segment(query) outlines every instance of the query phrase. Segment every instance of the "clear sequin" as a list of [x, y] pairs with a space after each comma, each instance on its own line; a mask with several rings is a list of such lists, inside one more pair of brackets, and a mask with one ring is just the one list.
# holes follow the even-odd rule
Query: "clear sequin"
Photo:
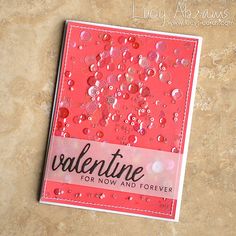
[[159, 51], [165, 51], [167, 47], [166, 43], [162, 41], [158, 42], [156, 44], [156, 49]]
[[141, 67], [146, 68], [149, 66], [149, 62], [147, 58], [146, 57], [142, 57], [138, 60], [140, 61], [138, 62]]
[[91, 34], [87, 31], [82, 31], [80, 34], [80, 39], [84, 41], [89, 41], [91, 38]]
[[93, 97], [97, 95], [98, 95], [99, 91], [99, 88], [96, 86], [91, 86], [88, 90], [88, 95], [92, 97]]
[[182, 97], [182, 93], [181, 93], [180, 89], [174, 89], [171, 93], [171, 95], [174, 100], [178, 100], [179, 99]]

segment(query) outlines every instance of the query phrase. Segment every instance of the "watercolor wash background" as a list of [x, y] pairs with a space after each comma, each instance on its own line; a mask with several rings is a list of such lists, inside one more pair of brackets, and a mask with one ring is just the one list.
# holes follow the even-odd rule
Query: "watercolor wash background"
[[[175, 17], [177, 1], [135, 1], [136, 16], [132, 18], [132, 7], [133, 1], [107, 1], [103, 0], [95, 1], [68, 1], [60, 0], [58, 1], [0, 1], [1, 20], [0, 41], [2, 55], [0, 65], [1, 70], [0, 91], [1, 98], [0, 127], [1, 162], [0, 169], [1, 173], [0, 184], [1, 188], [0, 199], [0, 235], [131, 235], [233, 235], [236, 229], [235, 164], [236, 150], [235, 145], [236, 123], [235, 116], [236, 112], [235, 99], [236, 81], [235, 77], [236, 67], [236, 32], [234, 20], [236, 12], [236, 2], [219, 0], [215, 1], [181, 1], [186, 3], [185, 14], [178, 14], [179, 25]], [[180, 219], [180, 223], [169, 223], [132, 217], [52, 206], [39, 205], [37, 193], [39, 189], [53, 93], [64, 19], [80, 20], [179, 33], [199, 35], [203, 37], [203, 44], [190, 143]], [[221, 25], [205, 25], [214, 20], [203, 15], [193, 18], [198, 10], [205, 11], [207, 8], [209, 12], [228, 9], [227, 17], [221, 15], [217, 20]], [[152, 19], [142, 19], [143, 7], [154, 13]], [[167, 14], [165, 24], [154, 14], [161, 9]], [[194, 21], [197, 25], [189, 25]], [[190, 17], [188, 9], [192, 12]]]

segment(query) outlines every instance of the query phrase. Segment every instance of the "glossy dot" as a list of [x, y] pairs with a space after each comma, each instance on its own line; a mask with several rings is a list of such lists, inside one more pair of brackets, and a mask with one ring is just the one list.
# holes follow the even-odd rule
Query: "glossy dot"
[[111, 35], [109, 34], [105, 34], [102, 36], [102, 40], [105, 41], [110, 41], [111, 39]]
[[72, 80], [68, 80], [67, 83], [70, 87], [74, 85], [74, 81]]
[[120, 120], [120, 115], [118, 114], [113, 114], [111, 118], [112, 120], [116, 122]]
[[84, 41], [89, 41], [91, 38], [91, 34], [87, 31], [82, 31], [80, 34], [80, 39]]
[[92, 64], [89, 66], [89, 70], [92, 72], [94, 72], [98, 70], [97, 65], [93, 64]]
[[178, 89], [174, 89], [171, 93], [172, 98], [175, 100], [177, 100], [181, 98], [182, 96], [182, 94], [180, 90]]
[[139, 88], [140, 87], [136, 84], [134, 83], [131, 83], [130, 85], [129, 83], [128, 90], [131, 94], [134, 94], [138, 92]]
[[108, 96], [107, 99], [107, 103], [111, 105], [113, 105], [117, 103], [117, 99], [116, 98], [112, 96]]
[[94, 77], [98, 80], [100, 80], [103, 76], [103, 74], [101, 72], [97, 71], [96, 73], [95, 71]]
[[179, 55], [180, 53], [180, 49], [176, 48], [175, 50], [174, 48], [174, 53], [175, 55]]
[[121, 36], [118, 38], [118, 42], [121, 44], [126, 44], [127, 43], [127, 39], [123, 36]]
[[102, 138], [104, 135], [105, 134], [101, 131], [97, 131], [96, 135], [98, 138]]
[[149, 62], [147, 58], [146, 57], [142, 57], [138, 60], [140, 61], [138, 62], [141, 67], [145, 68], [149, 66]]
[[137, 56], [132, 56], [130, 59], [131, 62], [135, 64], [137, 64], [139, 61], [139, 57]]
[[118, 69], [119, 70], [124, 71], [126, 67], [125, 64], [120, 63], [120, 65], [119, 63], [117, 67]]
[[189, 65], [189, 61], [186, 59], [182, 59], [181, 62], [182, 65], [186, 67], [187, 66]]
[[159, 123], [163, 125], [166, 124], [166, 118], [164, 117], [162, 117], [159, 119]]
[[59, 128], [61, 128], [63, 125], [61, 121], [57, 121], [56, 127]]
[[132, 42], [132, 46], [134, 49], [138, 49], [139, 47], [139, 43], [138, 42], [134, 42], [133, 44]]
[[58, 188], [54, 189], [54, 194], [56, 195], [60, 195], [64, 194], [64, 191]]
[[170, 150], [174, 153], [178, 153], [180, 151], [175, 147], [174, 147]]
[[137, 136], [133, 135], [130, 135], [128, 138], [128, 142], [132, 144], [138, 143], [137, 142], [138, 139]]
[[81, 123], [79, 122], [81, 121], [79, 117], [80, 116], [74, 116], [73, 121], [75, 124]]
[[85, 120], [87, 119], [87, 115], [85, 114], [81, 114], [80, 116], [80, 120], [84, 121]]
[[143, 72], [139, 74], [139, 78], [141, 81], [145, 81], [148, 80], [148, 76], [146, 75], [147, 74]]
[[128, 42], [132, 43], [135, 42], [135, 37], [134, 36], [130, 36], [129, 38], [128, 36]]
[[66, 71], [65, 74], [66, 77], [70, 78], [72, 74], [70, 71]]
[[123, 99], [127, 100], [128, 98], [129, 100], [129, 96], [130, 97], [128, 93], [124, 93], [126, 94], [123, 94]]
[[99, 124], [103, 127], [107, 126], [108, 125], [108, 121], [107, 120], [102, 118], [101, 120], [100, 118]]
[[155, 75], [156, 72], [154, 68], [150, 68], [146, 70], [146, 75], [151, 77]]
[[66, 132], [62, 135], [65, 137], [70, 137], [70, 134], [67, 132]]
[[162, 135], [158, 135], [157, 137], [157, 141], [160, 142], [164, 142], [165, 139], [164, 138]]
[[144, 97], [146, 97], [150, 95], [150, 89], [148, 87], [144, 87], [140, 89], [140, 94]]
[[127, 83], [128, 82], [132, 82], [134, 80], [133, 76], [129, 75], [131, 74], [126, 73], [125, 75]]
[[156, 48], [158, 51], [162, 51], [166, 50], [167, 46], [165, 42], [161, 41], [156, 43]]
[[97, 86], [91, 86], [88, 90], [88, 95], [92, 97], [96, 96], [99, 92], [99, 90]]
[[67, 108], [63, 107], [62, 107], [60, 108], [59, 109], [59, 117], [63, 118], [63, 119], [67, 117], [68, 117], [69, 113], [69, 110]]
[[160, 81], [164, 82], [171, 81], [171, 74], [167, 71], [162, 71], [161, 73], [160, 71], [159, 77]]
[[128, 59], [132, 58], [131, 57], [131, 53], [129, 51], [125, 51], [124, 53], [123, 51], [123, 58]]
[[76, 198], [81, 197], [82, 197], [82, 193], [76, 193], [75, 196]]
[[136, 71], [135, 70], [133, 67], [129, 67], [128, 69], [128, 73], [132, 75], [135, 74]]
[[96, 80], [94, 76], [90, 76], [87, 80], [88, 85], [92, 86], [95, 85], [96, 81]]
[[86, 56], [85, 59], [84, 58], [86, 64], [89, 65], [93, 64], [97, 61], [96, 60], [95, 56]]
[[100, 194], [99, 197], [100, 199], [104, 199], [105, 198], [105, 194], [103, 193], [104, 194]]
[[159, 58], [159, 54], [155, 51], [150, 51], [147, 56], [147, 58], [151, 61], [157, 61]]
[[163, 62], [159, 64], [159, 66], [160, 70], [164, 71], [167, 70], [167, 64]]
[[84, 128], [83, 131], [84, 134], [86, 135], [90, 133], [90, 130], [88, 128]]
[[112, 47], [111, 47], [110, 51], [110, 55], [111, 57], [116, 58], [120, 56], [120, 50], [118, 48]]
[[114, 71], [115, 67], [115, 64], [113, 63], [109, 63], [107, 66], [107, 70], [110, 71]]
[[111, 74], [107, 77], [107, 81], [109, 84], [113, 84], [117, 82], [118, 80], [116, 75], [112, 74]]
[[138, 131], [140, 134], [141, 135], [145, 135], [146, 131], [144, 128], [140, 128], [142, 129], [138, 129], [140, 130]]

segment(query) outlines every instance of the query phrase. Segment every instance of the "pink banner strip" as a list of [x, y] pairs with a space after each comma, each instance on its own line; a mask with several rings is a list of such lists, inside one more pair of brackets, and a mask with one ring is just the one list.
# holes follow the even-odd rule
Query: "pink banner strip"
[[53, 136], [51, 142], [48, 156], [48, 160], [45, 179], [58, 182], [76, 184], [86, 186], [127, 192], [173, 199], [177, 199], [178, 189], [182, 158], [182, 154], [134, 147], [100, 142]]

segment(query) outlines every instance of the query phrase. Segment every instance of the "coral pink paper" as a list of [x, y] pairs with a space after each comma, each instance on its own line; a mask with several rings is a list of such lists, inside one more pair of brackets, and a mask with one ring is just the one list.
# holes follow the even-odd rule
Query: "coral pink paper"
[[200, 37], [164, 33], [80, 22], [66, 21], [65, 26], [64, 37], [54, 102], [48, 145], [46, 162], [42, 187], [40, 202], [61, 205], [107, 211], [140, 216], [178, 221], [189, 136], [199, 60], [201, 41]]

